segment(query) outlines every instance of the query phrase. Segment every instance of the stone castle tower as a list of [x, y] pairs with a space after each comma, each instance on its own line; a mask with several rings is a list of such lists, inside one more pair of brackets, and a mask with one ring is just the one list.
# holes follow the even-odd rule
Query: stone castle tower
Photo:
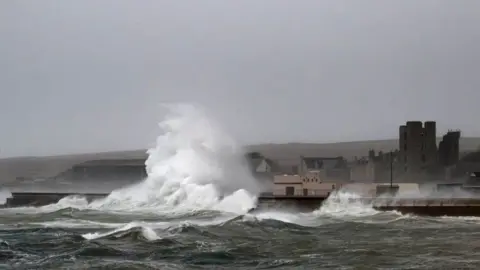
[[412, 172], [410, 173], [418, 172], [425, 169], [430, 166], [437, 164], [437, 155], [436, 132], [436, 122], [432, 121], [428, 121], [424, 123], [420, 121], [410, 121], [399, 127], [399, 163], [403, 165], [404, 172]]

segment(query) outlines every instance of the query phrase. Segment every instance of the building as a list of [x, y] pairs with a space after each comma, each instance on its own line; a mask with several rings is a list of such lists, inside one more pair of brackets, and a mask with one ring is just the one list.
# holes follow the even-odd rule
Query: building
[[450, 131], [444, 135], [437, 149], [436, 127], [436, 123], [432, 121], [428, 121], [424, 123], [417, 121], [409, 121], [406, 125], [400, 126], [399, 133], [399, 157], [395, 166], [403, 168], [403, 174], [395, 173], [395, 178], [399, 177], [403, 181], [407, 180], [416, 182], [419, 181], [425, 182], [432, 181], [447, 181], [459, 177], [458, 171], [454, 168], [459, 161], [459, 143], [461, 134], [460, 131]]
[[322, 175], [321, 171], [310, 171], [300, 177], [302, 182], [303, 190], [303, 195], [312, 196], [328, 196], [333, 190], [340, 189], [342, 185], [347, 183], [347, 181], [338, 180], [334, 180], [329, 178], [322, 179]]
[[370, 150], [367, 158], [362, 158], [358, 160], [353, 163], [350, 168], [351, 174], [351, 180], [355, 182], [372, 183], [378, 183], [389, 182], [392, 177], [398, 173], [395, 165], [398, 159], [398, 151], [393, 151], [386, 153], [380, 151], [376, 154], [374, 150]]
[[399, 165], [403, 166], [404, 173], [416, 173], [426, 169], [431, 166], [435, 166], [437, 162], [436, 127], [436, 122], [430, 121], [423, 123], [419, 121], [410, 121], [399, 127]]
[[377, 155], [372, 149], [369, 153], [369, 157], [367, 167], [367, 178], [373, 182], [378, 183], [389, 182], [393, 176], [393, 164], [398, 153], [397, 151], [384, 154], [382, 151], [379, 151]]
[[247, 160], [252, 176], [258, 181], [259, 187], [262, 191], [271, 191], [273, 187], [273, 170], [274, 166], [273, 162], [269, 159], [262, 156], [256, 156], [255, 157], [251, 157]]
[[438, 160], [440, 165], [446, 167], [451, 166], [459, 162], [459, 140], [461, 135], [460, 131], [450, 131], [443, 136], [442, 140], [439, 144], [438, 155]]
[[303, 175], [278, 175], [274, 176], [274, 188], [273, 195], [278, 196], [320, 196], [325, 197], [329, 195], [332, 191], [339, 189], [349, 182], [327, 181], [323, 180], [319, 172], [311, 171]]
[[273, 195], [276, 196], [303, 196], [303, 183], [301, 177], [298, 175], [275, 175], [274, 178], [274, 182]]
[[298, 174], [300, 173], [299, 169], [301, 162], [300, 158], [284, 158], [282, 159], [277, 159], [273, 161], [272, 162], [272, 171], [274, 174], [278, 174], [280, 175], [284, 174], [293, 175]]
[[119, 180], [126, 179], [136, 181], [144, 179], [147, 175], [145, 168], [145, 161], [142, 159], [125, 159], [123, 160], [94, 160], [75, 165], [70, 169], [63, 173], [57, 176], [57, 178], [63, 178], [67, 180]]
[[350, 181], [350, 170], [348, 167], [347, 161], [342, 157], [301, 157], [300, 164], [300, 174], [303, 175], [313, 171], [318, 172], [321, 178], [327, 181], [333, 182], [342, 181]]
[[250, 159], [250, 165], [252, 172], [257, 173], [271, 173], [272, 171], [273, 165], [272, 161], [266, 158], [262, 157], [257, 157], [259, 158], [254, 158]]
[[350, 171], [345, 160], [341, 157], [328, 158], [322, 157], [301, 157], [300, 160], [299, 170], [300, 174], [294, 174], [274, 175], [274, 196], [319, 196], [326, 197], [334, 190], [341, 188], [345, 184], [349, 182]]
[[358, 158], [349, 164], [350, 170], [350, 180], [354, 182], [366, 183], [370, 183], [374, 181], [373, 180], [367, 173], [368, 170], [369, 172], [370, 161], [367, 157], [363, 157], [359, 159]]

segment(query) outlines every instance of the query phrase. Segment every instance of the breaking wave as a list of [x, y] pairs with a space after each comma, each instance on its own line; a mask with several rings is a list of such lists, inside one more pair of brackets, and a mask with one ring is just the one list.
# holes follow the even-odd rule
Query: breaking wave
[[243, 213], [254, 206], [256, 201], [255, 195], [258, 190], [258, 185], [248, 169], [244, 158], [244, 154], [232, 138], [225, 133], [215, 121], [208, 117], [204, 110], [190, 104], [179, 104], [166, 106], [169, 111], [164, 121], [159, 124], [162, 134], [157, 138], [156, 147], [148, 151], [149, 156], [146, 162], [147, 178], [141, 183], [121, 189], [113, 191], [107, 198], [93, 202], [90, 207], [101, 209], [133, 210], [140, 209], [148, 209], [159, 211], [182, 212], [200, 210], [213, 210]]
[[367, 204], [361, 201], [361, 196], [356, 193], [340, 190], [333, 192], [324, 202], [320, 208], [313, 213], [320, 216], [324, 215], [327, 216], [342, 217], [346, 216], [359, 217], [371, 216], [380, 213], [372, 207], [372, 204]]

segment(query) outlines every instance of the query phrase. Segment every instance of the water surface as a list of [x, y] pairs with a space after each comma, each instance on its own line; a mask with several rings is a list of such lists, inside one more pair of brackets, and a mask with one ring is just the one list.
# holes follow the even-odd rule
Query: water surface
[[475, 218], [431, 218], [401, 215], [394, 212], [377, 212], [365, 206], [332, 203], [318, 211], [303, 214], [284, 211], [258, 213], [253, 215], [206, 210], [176, 212], [144, 210], [100, 210], [90, 208], [77, 199], [64, 200], [56, 205], [34, 208], [0, 209], [0, 266], [4, 268], [45, 269], [142, 269], [480, 269], [480, 240], [480, 220]]

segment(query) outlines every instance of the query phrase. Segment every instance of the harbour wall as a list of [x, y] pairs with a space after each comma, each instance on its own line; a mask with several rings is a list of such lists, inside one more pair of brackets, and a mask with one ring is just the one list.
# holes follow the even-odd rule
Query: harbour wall
[[79, 193], [46, 193], [24, 192], [16, 192], [11, 194], [10, 198], [7, 198], [5, 204], [0, 206], [1, 208], [19, 207], [32, 206], [36, 207], [43, 206], [56, 203], [62, 199], [69, 196], [73, 196], [77, 195], [85, 198], [88, 202], [108, 196], [108, 194], [102, 193], [95, 194], [93, 193], [77, 194]]
[[[433, 216], [475, 216], [480, 217], [480, 199], [470, 198], [439, 198], [435, 199], [415, 198], [373, 198], [364, 197], [362, 198], [352, 198], [347, 200], [352, 203], [360, 202], [377, 210], [382, 211], [397, 211], [405, 214], [409, 214]], [[259, 196], [257, 206], [250, 211], [283, 210], [302, 212], [310, 212], [320, 208], [322, 204], [327, 198], [316, 196]], [[9, 207], [42, 206], [56, 203], [64, 197], [78, 195], [86, 198], [88, 202], [108, 196], [108, 193], [88, 193], [84, 194], [72, 193], [39, 193], [27, 192], [23, 193], [17, 192], [12, 194], [11, 198], [7, 199], [5, 204], [0, 207], [4, 208]]]

